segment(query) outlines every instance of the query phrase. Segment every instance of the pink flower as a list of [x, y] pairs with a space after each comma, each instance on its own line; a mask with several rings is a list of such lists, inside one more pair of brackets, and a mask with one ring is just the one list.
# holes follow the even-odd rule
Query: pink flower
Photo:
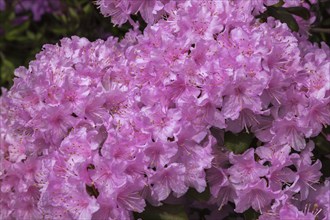
[[307, 109], [303, 112], [303, 116], [301, 118], [298, 123], [305, 126], [309, 127], [312, 131], [310, 136], [315, 136], [320, 133], [324, 125], [330, 124], [330, 100], [329, 98], [325, 99], [318, 99], [310, 98], [310, 103]]
[[112, 22], [116, 24], [121, 25], [126, 22], [129, 18], [129, 14], [134, 14], [140, 12], [144, 20], [148, 23], [153, 23], [157, 16], [158, 12], [162, 10], [164, 6], [162, 2], [167, 2], [163, 0], [162, 1], [156, 0], [143, 0], [139, 1], [129, 0], [122, 1], [114, 0], [99, 0], [95, 3], [100, 7], [101, 13], [105, 16], [112, 16]]
[[145, 201], [140, 192], [140, 191], [143, 187], [143, 184], [136, 184], [132, 183], [130, 184], [125, 186], [119, 189], [117, 195], [117, 199], [118, 203], [117, 204], [125, 210], [127, 210], [137, 212], [141, 212], [145, 209], [144, 208], [146, 205]]
[[81, 159], [82, 160], [86, 160], [90, 158], [92, 154], [92, 151], [91, 146], [87, 138], [88, 138], [87, 133], [85, 128], [81, 128], [83, 129], [75, 130], [71, 131], [69, 135], [62, 141], [59, 150], [61, 153], [67, 156], [73, 156]]
[[269, 145], [265, 146], [261, 146], [256, 149], [256, 153], [262, 160], [263, 161], [270, 161], [272, 166], [281, 165], [287, 166], [292, 164], [290, 156], [291, 149], [289, 145]]
[[292, 148], [298, 151], [299, 151], [305, 148], [306, 144], [305, 137], [304, 139], [304, 134], [306, 134], [309, 129], [310, 128], [303, 127], [297, 123], [296, 118], [286, 118], [284, 119], [278, 120], [274, 122], [273, 128], [271, 129], [271, 133], [274, 135], [272, 141], [272, 143], [279, 144], [287, 144]]
[[264, 179], [260, 179], [259, 181], [252, 185], [250, 185], [238, 192], [238, 196], [235, 200], [235, 202], [236, 206], [235, 211], [241, 213], [248, 209], [251, 206], [253, 209], [262, 213], [264, 209], [265, 208], [270, 205], [273, 199], [277, 199], [280, 195], [279, 191], [273, 191], [268, 188], [267, 185], [266, 181]]
[[262, 177], [269, 173], [268, 168], [260, 164], [254, 160], [254, 151], [253, 149], [249, 149], [241, 155], [236, 155], [230, 154], [229, 157], [230, 161], [233, 165], [228, 169], [228, 174], [230, 175], [229, 179], [233, 184], [234, 185], [239, 189], [244, 188], [248, 185], [252, 184], [259, 181], [260, 177]]
[[177, 150], [177, 145], [174, 143], [169, 143], [165, 145], [165, 144], [158, 142], [154, 142], [156, 143], [150, 143], [149, 145], [145, 150], [145, 156], [148, 157], [148, 158], [150, 162], [150, 167], [154, 167], [159, 168], [166, 165], [166, 164], [170, 163], [171, 158], [176, 154]]
[[320, 171], [322, 165], [320, 161], [318, 160], [313, 164], [307, 164], [301, 163], [297, 165], [297, 175], [298, 175], [295, 181], [291, 187], [291, 190], [300, 192], [300, 199], [303, 200], [307, 199], [310, 191], [310, 189], [315, 190], [316, 189], [312, 186], [315, 184], [319, 182], [319, 178], [320, 178], [322, 174]]
[[239, 117], [239, 113], [245, 108], [251, 109], [252, 111], [257, 113], [261, 111], [261, 101], [259, 95], [261, 95], [262, 91], [265, 87], [259, 82], [250, 80], [244, 76], [242, 71], [238, 70], [239, 71], [235, 77], [236, 78], [231, 88], [230, 88], [225, 92], [225, 96], [222, 111], [225, 118], [229, 118], [233, 120], [237, 119]]
[[94, 169], [90, 169], [89, 172], [91, 181], [100, 192], [108, 197], [113, 193], [117, 190], [116, 189], [126, 184], [127, 180], [128, 177], [125, 176], [124, 169], [125, 171], [124, 163], [117, 163], [113, 161], [110, 161], [101, 157], [97, 155], [95, 155], [93, 159], [92, 167], [96, 167]]
[[224, 170], [220, 168], [219, 169], [213, 168], [212, 168], [207, 171], [207, 179], [210, 186], [210, 190], [212, 195], [216, 201], [219, 206], [219, 210], [223, 208], [222, 207], [228, 203], [228, 201], [234, 202], [234, 199], [237, 197], [235, 188], [229, 180], [227, 174], [225, 174]]
[[184, 194], [188, 189], [183, 180], [184, 180], [184, 174], [186, 170], [184, 166], [180, 164], [174, 163], [171, 164], [159, 170], [150, 178], [150, 185], [152, 189], [152, 196], [156, 198], [159, 201], [163, 200], [168, 197], [172, 189], [175, 194], [175, 195], [180, 196]]
[[[24, 0], [20, 0], [15, 6], [15, 11], [18, 13], [26, 12], [27, 11], [31, 11], [33, 15], [33, 19], [36, 21], [39, 21], [44, 14], [54, 12], [59, 10], [61, 5], [59, 0], [51, 1], [44, 1], [36, 0], [38, 1]], [[0, 5], [1, 7], [1, 4], [5, 4], [4, 3], [0, 3]]]
[[290, 204], [285, 204], [281, 209], [279, 213], [279, 219], [284, 220], [289, 218], [294, 219], [312, 220], [314, 220], [316, 216], [312, 213], [309, 212], [305, 213], [297, 209], [294, 205]]
[[44, 109], [44, 111], [40, 112], [40, 118], [34, 118], [35, 122], [33, 123], [38, 123], [38, 128], [39, 126], [40, 131], [44, 132], [44, 138], [45, 138], [50, 141], [51, 144], [57, 145], [67, 134], [72, 127], [74, 127], [77, 120], [71, 114], [73, 113], [68, 109], [63, 108], [65, 107], [60, 106], [58, 107], [49, 107]]
[[325, 219], [329, 216], [330, 212], [330, 189], [329, 180], [327, 180], [322, 184], [315, 185], [315, 191], [310, 191], [310, 194], [307, 200], [305, 205], [309, 205], [310, 204], [314, 206], [310, 208], [315, 210], [313, 210], [313, 212], [318, 214], [316, 216], [320, 219]]

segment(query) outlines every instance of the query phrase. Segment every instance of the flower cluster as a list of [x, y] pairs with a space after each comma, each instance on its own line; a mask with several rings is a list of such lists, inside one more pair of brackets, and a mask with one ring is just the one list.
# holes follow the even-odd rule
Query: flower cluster
[[[235, 203], [235, 212], [242, 213], [251, 207], [255, 210], [262, 214], [259, 219], [287, 219], [290, 217], [293, 219], [304, 219], [308, 216], [312, 219], [318, 218], [322, 219], [326, 219], [329, 214], [329, 194], [328, 181], [323, 185], [317, 184], [321, 175], [320, 169], [321, 165], [320, 161], [312, 161], [311, 158], [314, 146], [312, 142], [308, 142], [307, 147], [300, 153], [290, 153], [291, 149], [288, 145], [276, 146], [272, 145], [261, 146], [255, 149], [250, 149], [241, 155], [235, 155], [230, 153], [226, 162], [227, 167], [216, 165], [212, 168], [208, 170], [207, 176], [213, 198], [212, 202], [217, 204], [221, 208], [226, 205], [229, 201]], [[308, 209], [304, 208], [308, 206]]]
[[[59, 10], [61, 5], [60, 0], [21, 0], [17, 1], [13, 1], [9, 3], [9, 6], [13, 6], [17, 14], [23, 13], [28, 11], [32, 11], [31, 12], [33, 16], [33, 20], [38, 21], [39, 21], [44, 14]], [[6, 1], [4, 0], [0, 0], [0, 11], [1, 11], [5, 10], [8, 5], [6, 5]]]
[[[180, 107], [167, 105], [172, 97], [164, 98], [162, 104], [148, 95], [156, 90], [151, 84], [148, 89], [134, 81], [128, 60], [122, 53], [129, 48], [126, 44], [118, 45], [116, 40], [111, 38], [104, 42], [100, 40], [92, 43], [82, 38], [73, 37], [72, 39], [62, 39], [61, 46], [46, 45], [43, 52], [37, 55], [37, 60], [30, 63], [29, 69], [21, 68], [17, 69], [15, 83], [10, 92], [4, 92], [1, 102], [4, 109], [1, 113], [3, 124], [1, 131], [1, 155], [3, 159], [1, 170], [3, 181], [1, 187], [2, 210], [8, 210], [1, 213], [3, 218], [11, 216], [19, 219], [62, 218], [89, 219], [92, 215], [96, 218], [127, 219], [132, 214], [128, 211], [142, 212], [145, 205], [145, 199], [154, 204], [160, 204], [172, 191], [178, 196], [183, 195], [191, 185], [201, 192], [206, 186], [204, 170], [211, 167], [211, 147], [215, 140], [209, 136], [205, 126], [195, 126], [183, 114]], [[26, 206], [17, 197], [24, 198]]]
[[126, 0], [122, 1], [112, 0], [97, 0], [96, 3], [100, 9], [101, 13], [105, 16], [111, 16], [112, 22], [118, 25], [121, 25], [130, 19], [130, 14], [135, 14], [139, 12], [144, 20], [148, 23], [152, 23], [159, 19], [172, 7], [176, 5], [176, 2], [183, 2], [183, 0], [176, 1], [172, 0], [138, 0], [140, 1], [132, 0]]
[[[323, 127], [330, 124], [330, 52], [326, 44], [319, 47], [307, 41], [306, 36], [291, 32], [287, 25], [271, 19], [262, 24], [254, 18], [255, 10], [266, 10], [262, 1], [202, 1], [198, 0], [178, 1], [104, 1], [97, 1], [103, 13], [110, 15], [117, 24], [125, 22], [130, 14], [139, 11], [149, 24], [142, 35], [136, 30], [131, 30], [122, 41], [112, 38], [90, 42], [84, 38], [73, 37], [64, 39], [57, 45], [46, 45], [27, 69], [23, 67], [17, 68], [14, 86], [0, 98], [1, 110], [0, 181], [0, 219], [133, 219], [132, 212], [143, 212], [147, 200], [151, 205], [160, 205], [170, 194], [180, 198], [191, 187], [202, 193], [209, 184], [212, 197], [210, 202], [218, 205], [215, 215], [219, 217], [229, 202], [235, 203], [235, 212], [241, 213], [251, 207], [261, 214], [260, 219], [297, 218], [316, 216], [326, 219], [329, 214], [329, 180], [319, 184], [321, 163], [313, 158], [314, 143], [309, 139], [318, 135]], [[253, 134], [257, 140], [257, 144], [239, 156], [229, 152], [221, 142], [211, 135], [212, 128], [216, 128], [219, 137], [226, 132], [238, 133], [245, 132]], [[318, 205], [304, 210], [304, 205]]]

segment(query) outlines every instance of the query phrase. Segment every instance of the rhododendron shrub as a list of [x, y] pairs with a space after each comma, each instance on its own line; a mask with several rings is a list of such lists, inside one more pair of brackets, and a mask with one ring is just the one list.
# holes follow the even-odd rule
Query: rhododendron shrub
[[[91, 42], [84, 38], [75, 37], [62, 39], [57, 45], [46, 45], [28, 67], [16, 68], [14, 86], [8, 91], [4, 90], [1, 99], [1, 144], [0, 193], [1, 219], [132, 219], [135, 213], [144, 212], [147, 203], [156, 206], [179, 203], [186, 208], [186, 218], [195, 219], [193, 209], [209, 209], [208, 219], [221, 219], [233, 213], [241, 213], [254, 209], [261, 219], [326, 219], [329, 215], [329, 179], [322, 178], [321, 161], [313, 158], [315, 144], [312, 139], [322, 132], [323, 127], [330, 124], [330, 50], [325, 44], [318, 46], [307, 41], [305, 32], [293, 33], [286, 24], [270, 18], [264, 24], [254, 17], [275, 1], [103, 1], [97, 2], [103, 13], [119, 25], [129, 20], [135, 27], [120, 41], [115, 38]], [[142, 34], [129, 15], [139, 12], [148, 24]], [[209, 189], [210, 199], [193, 201], [189, 196], [189, 187], [200, 193]], [[241, 140], [252, 140], [232, 147], [228, 140], [230, 134]], [[241, 145], [251, 145], [248, 149]]]

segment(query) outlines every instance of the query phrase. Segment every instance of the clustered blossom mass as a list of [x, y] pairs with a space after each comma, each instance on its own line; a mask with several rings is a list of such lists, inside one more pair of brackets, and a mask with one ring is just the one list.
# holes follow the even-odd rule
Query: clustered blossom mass
[[[15, 13], [19, 14], [24, 13], [29, 11], [32, 13], [33, 19], [33, 20], [38, 21], [41, 19], [42, 15], [60, 10], [61, 7], [60, 0], [12, 0], [7, 2], [7, 4], [5, 0], [0, 0], [0, 11], [4, 11], [8, 5], [9, 2], [9, 6], [13, 6], [15, 10]], [[21, 19], [26, 19], [24, 16], [19, 18]]]
[[[9, 91], [4, 90], [0, 100], [1, 114], [0, 219], [133, 219], [133, 212], [143, 212], [147, 202], [156, 206], [172, 195], [179, 197], [185, 194], [190, 187], [202, 193], [209, 185], [212, 198], [206, 205], [217, 205], [210, 218], [220, 219], [230, 212], [241, 213], [251, 208], [260, 213], [260, 219], [315, 219], [327, 219], [330, 213], [329, 204], [329, 179], [320, 182], [322, 162], [313, 159], [314, 142], [309, 139], [318, 135], [323, 127], [330, 124], [330, 50], [324, 43], [319, 47], [309, 42], [306, 35], [291, 32], [287, 25], [271, 19], [262, 24], [253, 16], [265, 9], [263, 3], [270, 4], [277, 3], [273, 1], [205, 1], [198, 0], [176, 1], [122, 1], [98, 0], [98, 4], [105, 15], [112, 16], [113, 21], [119, 25], [130, 19], [129, 14], [139, 12], [149, 24], [142, 35], [137, 29], [129, 31], [124, 39], [119, 42], [116, 38], [91, 42], [84, 38], [75, 37], [62, 39], [58, 45], [46, 45], [27, 69], [23, 67], [16, 69], [14, 85]], [[233, 154], [211, 135], [210, 128], [216, 128], [219, 137], [226, 132], [239, 133], [243, 131], [253, 133], [260, 144], [249, 149], [242, 154]], [[235, 203], [235, 209], [231, 211], [228, 202]]]

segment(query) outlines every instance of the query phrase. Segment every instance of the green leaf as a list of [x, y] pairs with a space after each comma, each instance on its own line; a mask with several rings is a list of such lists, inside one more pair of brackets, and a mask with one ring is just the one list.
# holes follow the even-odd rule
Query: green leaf
[[0, 73], [1, 85], [6, 83], [10, 83], [12, 79], [14, 70], [15, 70], [15, 66], [14, 65], [11, 61], [6, 59], [2, 56], [1, 55], [0, 69]]
[[311, 139], [314, 141], [315, 145], [315, 149], [313, 150], [314, 158], [314, 159], [318, 159], [321, 160], [322, 164], [321, 173], [322, 171], [322, 178], [325, 178], [330, 176], [330, 171], [329, 167], [330, 165], [330, 161], [328, 157], [326, 156], [330, 155], [330, 144], [328, 140], [326, 139], [325, 135], [330, 134], [330, 128], [329, 126], [325, 128], [324, 127], [321, 133], [317, 136]]
[[322, 164], [322, 166], [321, 170], [320, 170], [323, 176], [323, 178], [325, 178], [330, 177], [330, 168], [329, 170], [330, 164], [330, 160], [328, 159], [323, 159], [325, 160], [321, 160]]
[[235, 154], [239, 154], [243, 153], [246, 149], [248, 149], [254, 138], [254, 136], [245, 132], [242, 132], [238, 134], [234, 134], [230, 132], [226, 132], [224, 138], [224, 144], [227, 149], [235, 153]]
[[13, 11], [9, 14], [8, 19], [10, 21], [12, 20], [15, 19], [16, 15], [14, 11]]
[[244, 215], [244, 220], [257, 220], [260, 214], [255, 211], [251, 208], [249, 209], [243, 213]]
[[84, 6], [83, 9], [84, 13], [88, 14], [92, 12], [92, 8], [90, 4], [88, 4]]
[[17, 39], [16, 38], [22, 34], [22, 32], [24, 32], [29, 27], [30, 23], [31, 22], [27, 21], [22, 24], [18, 26], [17, 26], [11, 30], [7, 31], [5, 35], [5, 39], [9, 41], [13, 41]]
[[67, 9], [69, 10], [69, 15], [73, 18], [77, 20], [79, 20], [79, 16], [76, 11], [77, 10], [75, 10], [72, 8]]
[[55, 19], [57, 19], [58, 22], [64, 25], [66, 25], [68, 22], [68, 20], [65, 14], [57, 14], [59, 15], [55, 14], [53, 15]]
[[288, 7], [290, 8], [285, 8], [285, 10], [292, 14], [296, 15], [303, 18], [303, 19], [308, 20], [310, 18], [310, 14], [309, 10], [303, 7]]
[[35, 35], [32, 31], [28, 30], [26, 34], [27, 38], [31, 40], [34, 40], [35, 39]]
[[184, 207], [183, 205], [173, 205], [165, 204], [159, 207], [154, 207], [148, 204], [144, 212], [140, 213], [134, 213], [135, 219], [140, 218], [144, 220], [156, 220], [154, 219], [161, 220], [188, 220], [188, 216], [185, 212]]
[[65, 27], [66, 26], [55, 26], [57, 27], [53, 27], [50, 31], [60, 36], [62, 35], [64, 36], [67, 31]]
[[[324, 134], [320, 134], [314, 138], [313, 139], [314, 142], [316, 147], [323, 155], [330, 154], [330, 148], [329, 143], [323, 135]], [[324, 128], [322, 132], [326, 134], [330, 134], [330, 127], [326, 127], [328, 128]]]
[[188, 193], [187, 191], [187, 196], [195, 200], [200, 201], [207, 201], [209, 200], [211, 196], [210, 192], [209, 187], [205, 187], [207, 188], [202, 192], [200, 193], [193, 188], [189, 188]]
[[281, 7], [278, 8], [270, 6], [269, 8], [268, 6], [268, 11], [269, 15], [273, 17], [278, 20], [279, 20], [283, 23], [286, 23], [291, 30], [297, 32], [299, 31], [299, 27], [298, 24], [292, 14], [291, 14], [283, 8]]

